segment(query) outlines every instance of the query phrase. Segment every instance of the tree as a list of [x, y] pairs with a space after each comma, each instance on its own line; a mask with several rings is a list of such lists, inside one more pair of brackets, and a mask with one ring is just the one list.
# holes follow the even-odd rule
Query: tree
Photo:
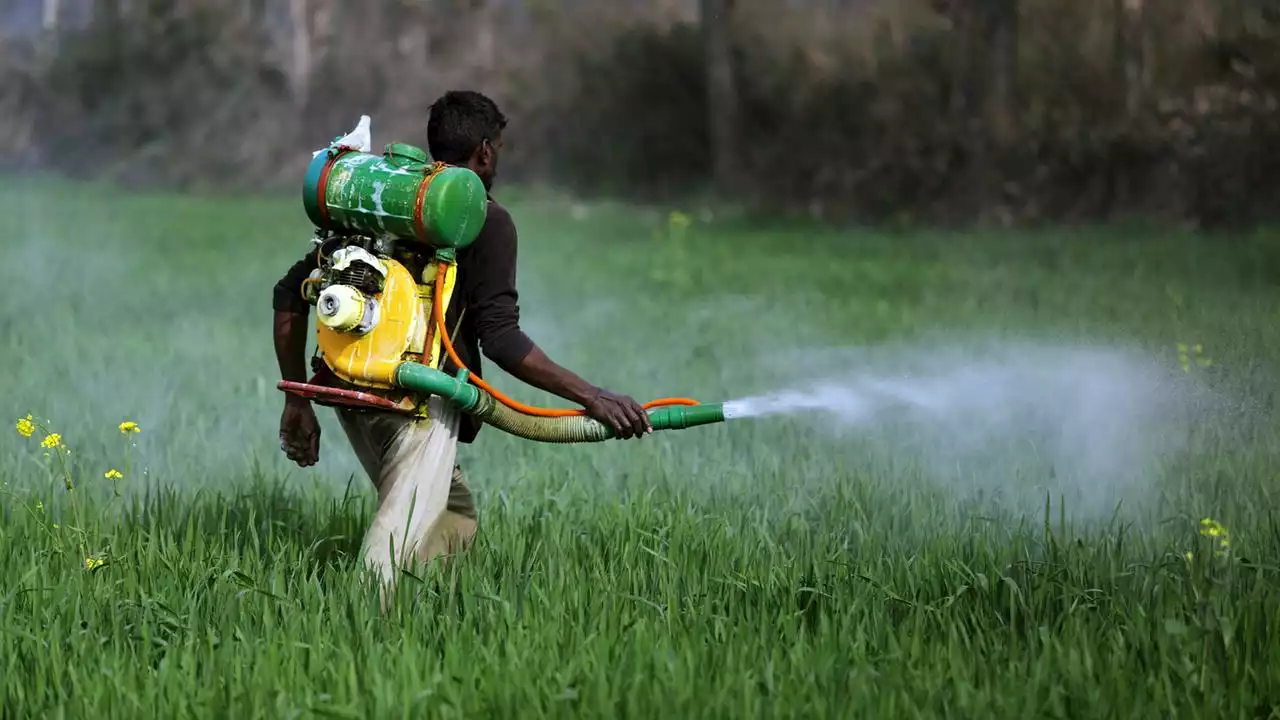
[[1004, 146], [1013, 140], [1016, 129], [1017, 108], [1016, 101], [1016, 88], [1018, 45], [1018, 0], [981, 0], [986, 59], [987, 89], [985, 93], [984, 114], [988, 129], [999, 145]]
[[711, 150], [713, 179], [717, 191], [729, 195], [739, 186], [741, 153], [739, 119], [739, 98], [735, 78], [732, 41], [732, 13], [735, 0], [701, 0], [700, 8], [701, 16], [700, 20], [705, 39], [705, 58], [707, 85], [707, 99], [706, 110]]
[[1141, 108], [1149, 75], [1146, 46], [1144, 12], [1145, 8], [1143, 0], [1116, 0], [1117, 36], [1115, 61], [1120, 74], [1124, 78], [1126, 122], [1131, 123], [1136, 119]]
[[310, 89], [310, 78], [312, 70], [312, 43], [310, 13], [307, 0], [289, 0], [289, 12], [291, 31], [291, 49], [288, 75], [294, 100], [298, 107], [304, 107], [308, 104]]

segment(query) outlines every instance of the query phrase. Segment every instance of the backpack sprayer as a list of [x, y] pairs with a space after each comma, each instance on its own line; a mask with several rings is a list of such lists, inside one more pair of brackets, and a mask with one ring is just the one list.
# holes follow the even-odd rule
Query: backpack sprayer
[[[316, 229], [313, 240], [318, 266], [303, 284], [302, 296], [317, 309], [318, 356], [331, 372], [354, 389], [282, 380], [277, 388], [327, 405], [426, 416], [427, 398], [436, 394], [489, 425], [528, 440], [556, 443], [597, 442], [613, 438], [614, 430], [577, 410], [536, 408], [513, 401], [468, 371], [453, 348], [444, 320], [455, 286], [457, 252], [471, 244], [479, 234], [487, 214], [488, 197], [480, 177], [467, 168], [431, 161], [422, 149], [402, 143], [389, 143], [381, 156], [369, 153], [369, 117], [363, 115], [356, 130], [316, 152], [305, 173], [302, 204]], [[680, 429], [725, 421], [723, 404], [701, 404], [686, 398], [663, 398], [644, 404], [654, 430]], [[441, 369], [445, 353], [459, 370], [456, 378]], [[414, 258], [427, 258], [418, 277], [409, 269]]]

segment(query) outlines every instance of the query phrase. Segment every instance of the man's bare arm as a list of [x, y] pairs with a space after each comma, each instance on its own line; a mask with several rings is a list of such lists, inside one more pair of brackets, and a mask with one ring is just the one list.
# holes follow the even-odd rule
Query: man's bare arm
[[[306, 361], [306, 349], [310, 306], [301, 299], [300, 290], [302, 282], [313, 266], [313, 259], [309, 257], [298, 262], [282, 277], [273, 290], [273, 338], [277, 362], [283, 381], [304, 382], [308, 379]], [[320, 428], [314, 409], [306, 398], [286, 393], [279, 434], [282, 449], [288, 457], [303, 468], [318, 463]]]
[[292, 265], [273, 287], [272, 302], [274, 313], [273, 331], [276, 357], [283, 381], [306, 382], [307, 370], [305, 356], [310, 306], [301, 296], [301, 289], [304, 281], [316, 266], [315, 254], [309, 253]]
[[583, 406], [592, 417], [609, 425], [622, 437], [638, 436], [653, 431], [647, 412], [631, 398], [613, 393], [593, 385], [552, 360], [535, 344], [524, 358], [512, 366], [502, 369], [523, 382]]
[[574, 373], [554, 362], [535, 344], [525, 356], [513, 364], [500, 365], [503, 370], [521, 381], [574, 403], [586, 407], [594, 401], [602, 390]]
[[485, 355], [505, 371], [521, 381], [584, 407], [590, 416], [609, 425], [622, 437], [639, 436], [651, 431], [648, 415], [640, 405], [630, 398], [599, 388], [551, 360], [520, 328], [518, 297], [516, 286], [517, 235], [514, 224], [505, 210], [495, 209], [487, 220], [479, 238], [472, 245], [466, 291], [476, 319], [475, 326], [480, 344]]
[[[274, 315], [273, 332], [276, 357], [282, 380], [304, 383], [307, 379], [307, 372], [305, 351], [308, 334], [308, 324], [309, 316], [290, 311], [275, 310]], [[286, 398], [291, 399], [306, 400], [287, 393]]]

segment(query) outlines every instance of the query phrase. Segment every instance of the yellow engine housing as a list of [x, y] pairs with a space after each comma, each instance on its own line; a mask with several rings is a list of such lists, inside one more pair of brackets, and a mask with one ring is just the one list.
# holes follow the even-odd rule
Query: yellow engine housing
[[[431, 322], [437, 267], [434, 263], [427, 263], [422, 282], [418, 282], [403, 264], [393, 259], [387, 258], [382, 260], [387, 272], [382, 292], [375, 296], [379, 307], [379, 320], [369, 332], [359, 335], [333, 330], [317, 320], [317, 344], [322, 360], [339, 378], [354, 385], [385, 390], [392, 389], [395, 370], [402, 361], [413, 360], [437, 369], [440, 365], [442, 346], [439, 333], [433, 333], [431, 347], [425, 348], [427, 332]], [[450, 263], [444, 279], [444, 310], [448, 308], [456, 280], [456, 266]]]

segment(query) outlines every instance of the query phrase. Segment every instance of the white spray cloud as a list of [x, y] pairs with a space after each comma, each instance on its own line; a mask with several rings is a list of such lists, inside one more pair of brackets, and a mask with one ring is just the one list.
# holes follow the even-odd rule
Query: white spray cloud
[[[729, 419], [783, 417], [836, 441], [857, 439], [860, 453], [868, 447], [883, 457], [908, 458], [939, 486], [989, 493], [999, 492], [1026, 509], [1042, 506], [1046, 492], [1063, 497], [1082, 515], [1106, 515], [1122, 500], [1128, 505], [1148, 498], [1169, 466], [1188, 452], [1195, 430], [1229, 405], [1179, 368], [1130, 349], [986, 342], [982, 347], [926, 343], [869, 350], [821, 351], [798, 355], [812, 365], [825, 365], [815, 380], [787, 390], [741, 398], [725, 404]], [[792, 357], [785, 363], [793, 369], [805, 361]]]

